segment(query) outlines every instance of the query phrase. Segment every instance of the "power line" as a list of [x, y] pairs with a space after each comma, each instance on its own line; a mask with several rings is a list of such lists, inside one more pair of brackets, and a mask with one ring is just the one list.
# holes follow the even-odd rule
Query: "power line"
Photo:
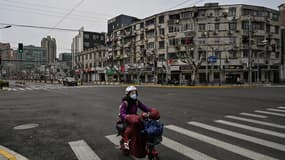
[[[62, 11], [65, 10], [65, 11], [69, 11], [69, 9], [65, 8], [58, 7], [47, 5], [40, 4], [38, 3], [34, 3], [24, 2], [21, 0], [22, 1], [12, 0], [8, 0], [10, 1], [5, 1], [5, 3], [9, 3], [14, 5], [16, 4], [20, 4], [28, 6], [40, 6], [45, 8], [54, 9]], [[98, 14], [106, 16], [116, 16], [114, 15], [103, 13], [83, 10], [77, 10], [73, 12], [81, 12], [91, 14], [89, 13], [94, 14], [98, 15]], [[50, 13], [50, 10], [49, 11]]]
[[[52, 27], [55, 28], [59, 25], [59, 24], [63, 22], [64, 19], [68, 16], [78, 7], [85, 1], [83, 0], [82, 0], [77, 4], [66, 14], [65, 14], [59, 22]], [[53, 30], [52, 28], [47, 34], [49, 34], [49, 32]]]
[[[49, 11], [38, 9], [27, 7], [22, 7], [16, 6], [14, 7], [9, 5], [3, 6], [1, 5], [0, 7], [4, 9], [6, 9], [10, 11], [14, 10], [23, 10], [27, 13], [33, 13], [39, 15], [49, 16], [58, 17], [65, 13], [62, 12], [54, 11], [50, 14], [51, 12]], [[75, 14], [70, 17], [66, 17], [69, 19], [73, 19], [80, 20], [85, 19], [86, 21], [90, 21], [94, 22], [95, 21], [106, 22], [107, 20], [107, 18], [97, 17], [88, 16]], [[49, 14], [46, 13], [48, 12]], [[22, 12], [24, 11], [20, 11]], [[75, 18], [72, 18], [73, 17]]]

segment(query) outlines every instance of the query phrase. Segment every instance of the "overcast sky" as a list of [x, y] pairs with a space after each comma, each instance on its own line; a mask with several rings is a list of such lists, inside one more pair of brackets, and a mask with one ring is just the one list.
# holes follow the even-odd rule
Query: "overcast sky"
[[[160, 12], [168, 10], [193, 6], [193, 5], [200, 6], [210, 2], [219, 2], [219, 4], [249, 4], [267, 7], [278, 10], [278, 6], [282, 3], [285, 3], [284, 0], [213, 0], [144, 0], [0, 0], [0, 23], [16, 24], [38, 26], [65, 28], [78, 29], [83, 26], [85, 30], [97, 32], [107, 32], [107, 20], [121, 14], [126, 14], [140, 18], [144, 18]], [[41, 29], [18, 27], [13, 26], [13, 27], [5, 29], [0, 29], [0, 42], [9, 42], [14, 49], [16, 49], [19, 42], [21, 42], [25, 45], [31, 45], [40, 46], [41, 39], [49, 34], [57, 40], [57, 53], [66, 52], [70, 52], [72, 39], [78, 32], [65, 31]], [[0, 28], [5, 26], [0, 25]]]

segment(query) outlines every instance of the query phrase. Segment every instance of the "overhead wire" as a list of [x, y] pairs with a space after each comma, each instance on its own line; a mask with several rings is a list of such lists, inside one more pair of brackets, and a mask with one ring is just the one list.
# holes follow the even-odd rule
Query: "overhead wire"
[[[27, 12], [36, 13], [40, 13], [42, 15], [46, 15], [51, 16], [58, 17], [65, 13], [66, 12], [52, 11], [53, 12], [46, 10], [44, 10], [36, 8], [28, 7], [24, 7], [12, 5], [2, 5], [0, 7], [4, 9], [8, 9], [11, 10], [9, 9], [18, 10], [16, 9], [25, 10]], [[76, 18], [80, 17], [80, 19], [89, 19], [89, 20], [91, 19], [95, 21], [101, 21], [99, 20], [106, 22], [107, 20], [107, 18], [98, 17], [92, 16], [79, 15], [75, 14], [75, 15], [70, 16]], [[1, 4], [1, 1], [0, 3]]]
[[[80, 0], [80, 2], [76, 4], [73, 8], [60, 19], [61, 20], [57, 22], [59, 23], [57, 23], [52, 27], [55, 28], [65, 20], [65, 18], [71, 14], [72, 14], [72, 13], [76, 8], [80, 7], [80, 5], [86, 0]], [[48, 33], [53, 30], [51, 29]]]
[[[25, 2], [21, 0], [22, 1], [12, 0], [7, 1], [9, 0], [2, 1], [4, 0], [0, 0], [1, 3], [1, 1], [3, 2], [15, 5], [22, 5], [27, 6], [31, 7], [29, 6], [42, 7], [52, 9], [54, 9], [62, 11], [69, 11], [69, 9], [65, 8], [58, 7], [42, 4], [37, 3], [33, 2], [34, 3]], [[114, 15], [104, 13], [91, 11], [81, 10], [75, 10], [74, 12], [86, 13], [91, 14], [101, 15], [108, 16], [108, 17], [111, 16], [116, 16]], [[48, 11], [50, 11], [49, 9]]]

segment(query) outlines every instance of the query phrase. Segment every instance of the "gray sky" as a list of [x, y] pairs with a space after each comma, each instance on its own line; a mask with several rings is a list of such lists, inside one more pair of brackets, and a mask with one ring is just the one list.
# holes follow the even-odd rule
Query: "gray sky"
[[[229, 0], [168, 0], [0, 0], [0, 23], [17, 24], [40, 26], [53, 27], [59, 23], [58, 28], [65, 28], [78, 29], [83, 25], [85, 30], [99, 32], [107, 32], [107, 20], [121, 14], [126, 14], [140, 18], [144, 18], [163, 11], [169, 10], [170, 8], [174, 9], [193, 6], [193, 4], [200, 6], [205, 3], [214, 2], [219, 2], [219, 4], [248, 4], [268, 7], [277, 10], [279, 5], [285, 1], [283, 0], [237, 0], [233, 1]], [[70, 52], [72, 39], [78, 32], [72, 32], [53, 30], [17, 27], [13, 27], [5, 29], [0, 29], [0, 42], [9, 42], [12, 46], [12, 48], [16, 49], [19, 42], [21, 42], [25, 45], [31, 45], [40, 46], [41, 39], [49, 34], [57, 40], [57, 53], [66, 52]], [[5, 26], [0, 25], [0, 28]]]

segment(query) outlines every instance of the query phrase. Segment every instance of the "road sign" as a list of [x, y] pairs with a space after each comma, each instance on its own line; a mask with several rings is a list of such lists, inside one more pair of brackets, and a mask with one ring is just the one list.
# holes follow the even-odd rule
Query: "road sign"
[[215, 56], [209, 56], [208, 58], [208, 62], [212, 63], [216, 63], [217, 59], [217, 57]]

